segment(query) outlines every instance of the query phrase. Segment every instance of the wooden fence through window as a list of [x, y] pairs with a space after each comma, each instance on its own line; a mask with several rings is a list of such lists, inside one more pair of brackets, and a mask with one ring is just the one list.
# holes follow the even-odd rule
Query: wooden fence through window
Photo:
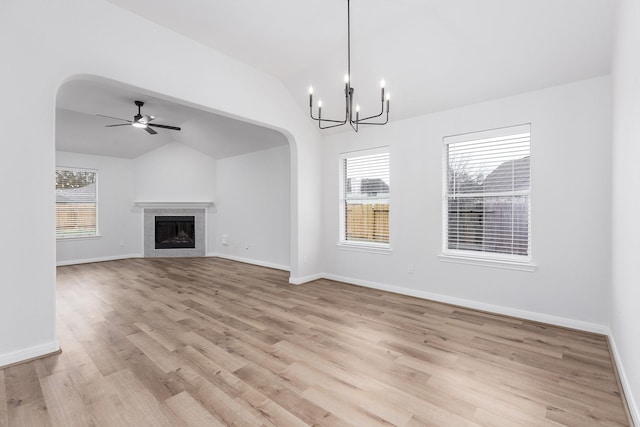
[[361, 240], [385, 243], [389, 243], [389, 204], [348, 204], [346, 211], [346, 240]]
[[56, 233], [59, 235], [70, 235], [82, 233], [95, 233], [96, 229], [96, 207], [95, 203], [56, 203]]

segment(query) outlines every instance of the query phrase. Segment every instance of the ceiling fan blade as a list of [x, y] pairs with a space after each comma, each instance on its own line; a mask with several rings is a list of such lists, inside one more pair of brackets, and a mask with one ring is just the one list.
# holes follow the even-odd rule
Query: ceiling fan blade
[[123, 119], [115, 117], [105, 115], [97, 114], [95, 115], [98, 116], [108, 118], [124, 121], [131, 123], [131, 121], [126, 119]]
[[179, 131], [182, 129], [179, 127], [171, 126], [159, 124], [155, 124], [149, 123], [146, 125], [156, 127], [173, 130]]
[[141, 101], [135, 101], [135, 103], [138, 108], [138, 113], [134, 117], [133, 121], [116, 117], [98, 114], [95, 114], [98, 116], [122, 121], [127, 123], [106, 125], [106, 127], [112, 127], [133, 125], [135, 127], [141, 127], [145, 129], [149, 134], [154, 135], [158, 133], [154, 130], [149, 127], [151, 126], [171, 130], [181, 131], [181, 128], [173, 126], [164, 125], [160, 124], [151, 124], [150, 122], [156, 117], [147, 115], [142, 115], [141, 108], [145, 103]]

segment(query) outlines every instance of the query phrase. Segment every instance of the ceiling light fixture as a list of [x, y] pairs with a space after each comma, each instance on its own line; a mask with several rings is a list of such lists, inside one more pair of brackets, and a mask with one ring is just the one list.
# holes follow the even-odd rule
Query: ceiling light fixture
[[133, 121], [116, 117], [97, 114], [99, 116], [121, 121], [126, 123], [111, 124], [104, 127], [134, 126], [133, 127], [145, 129], [145, 131], [152, 135], [158, 134], [152, 127], [167, 129], [171, 130], [180, 131], [180, 127], [166, 125], [155, 123], [149, 123], [155, 119], [155, 116], [143, 115], [141, 113], [141, 108], [144, 104], [144, 101], [133, 101], [138, 108], [138, 113], [134, 116]]
[[[356, 104], [355, 111], [355, 120], [353, 112], [354, 89], [351, 85], [350, 54], [350, 0], [347, 0], [348, 58], [348, 68], [347, 73], [344, 78], [345, 86], [345, 115], [344, 120], [338, 120], [322, 118], [322, 100], [318, 101], [318, 117], [313, 117], [313, 87], [309, 86], [309, 99], [310, 117], [317, 122], [320, 129], [326, 129], [344, 125], [348, 122], [356, 133], [360, 125], [384, 125], [388, 123], [390, 98], [389, 92], [385, 95], [385, 81], [381, 80], [381, 110], [379, 114], [362, 118], [359, 117], [360, 111], [360, 106]], [[382, 116], [385, 112], [385, 99], [386, 101], [386, 116], [384, 121], [371, 121]]]

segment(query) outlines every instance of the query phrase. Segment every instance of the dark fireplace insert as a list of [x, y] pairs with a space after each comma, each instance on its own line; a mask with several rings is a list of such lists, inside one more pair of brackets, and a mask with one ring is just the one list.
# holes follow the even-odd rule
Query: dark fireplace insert
[[155, 216], [155, 249], [195, 248], [195, 216]]

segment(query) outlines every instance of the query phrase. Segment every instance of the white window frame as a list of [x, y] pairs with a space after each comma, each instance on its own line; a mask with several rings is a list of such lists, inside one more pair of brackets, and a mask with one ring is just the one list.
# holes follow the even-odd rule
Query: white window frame
[[[391, 173], [391, 155], [389, 146], [373, 148], [341, 153], [339, 158], [339, 233], [338, 246], [343, 249], [349, 249], [376, 252], [389, 253], [391, 249], [391, 209], [389, 211], [389, 242], [346, 240], [346, 225], [345, 221], [346, 217], [345, 172], [345, 160], [353, 158], [381, 154], [389, 154], [389, 176]], [[391, 190], [390, 190], [387, 197], [378, 200], [386, 200], [391, 208]]]
[[[537, 268], [533, 262], [532, 253], [531, 186], [530, 183], [529, 190], [500, 193], [506, 196], [528, 196], [528, 244], [527, 255], [516, 255], [485, 251], [479, 251], [455, 249], [448, 249], [449, 215], [448, 170], [449, 160], [449, 144], [481, 140], [490, 138], [529, 133], [529, 152], [530, 160], [529, 179], [532, 183], [531, 166], [531, 123], [524, 124], [476, 132], [447, 136], [443, 137], [443, 173], [442, 186], [443, 190], [442, 205], [442, 252], [440, 256], [441, 261], [528, 271], [533, 271]], [[493, 194], [484, 194], [485, 198]]]
[[56, 172], [61, 170], [77, 172], [91, 172], [95, 173], [95, 184], [96, 188], [95, 193], [95, 232], [91, 233], [81, 234], [59, 235], [56, 231], [56, 240], [63, 240], [86, 239], [92, 239], [100, 237], [99, 230], [99, 183], [98, 185], [99, 177], [99, 173], [98, 169], [61, 166], [56, 166]]

